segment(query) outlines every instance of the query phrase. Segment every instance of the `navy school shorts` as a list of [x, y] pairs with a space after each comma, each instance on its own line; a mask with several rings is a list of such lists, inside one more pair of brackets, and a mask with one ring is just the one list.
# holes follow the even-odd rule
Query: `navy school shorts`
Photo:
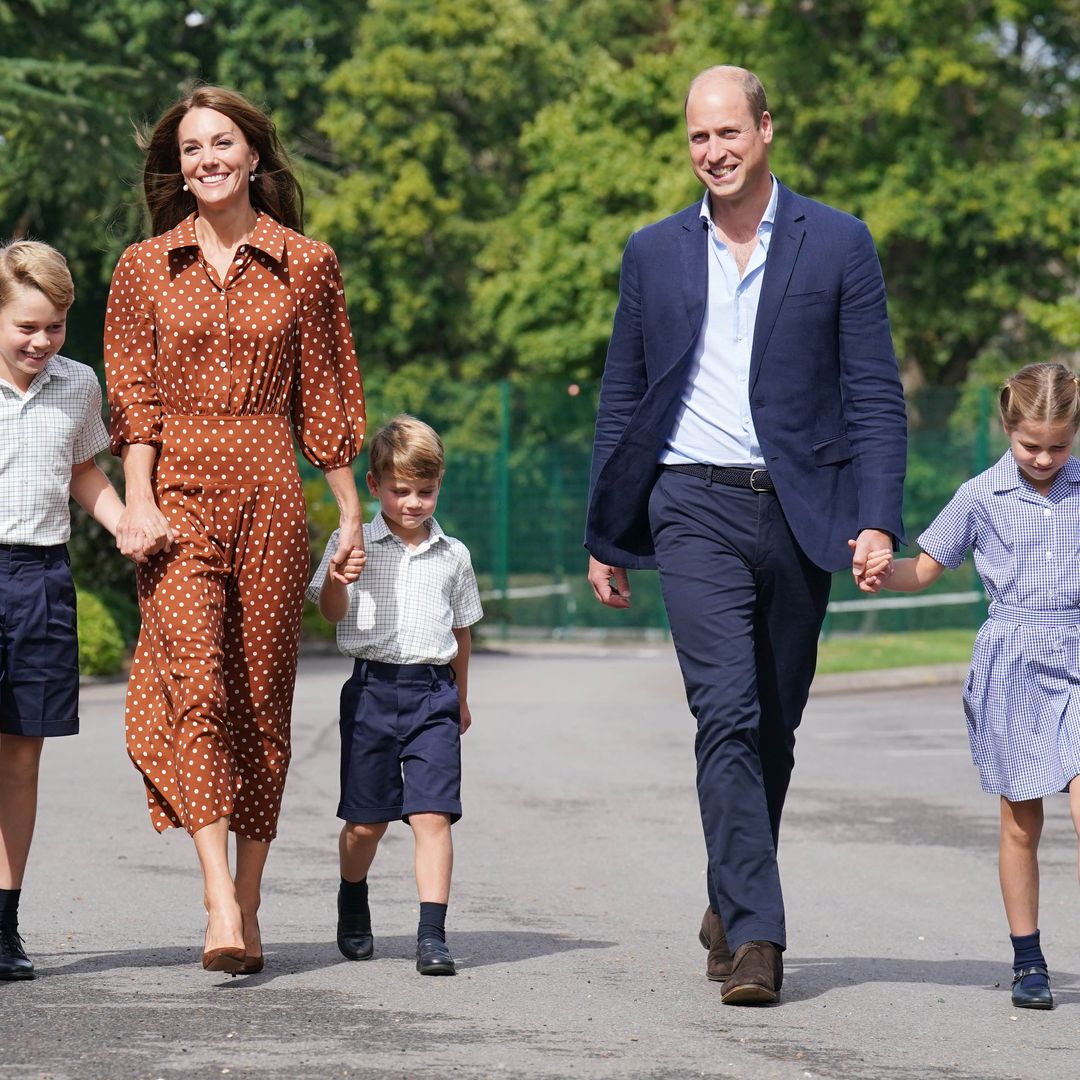
[[374, 823], [403, 819], [416, 812], [446, 813], [456, 822], [461, 816], [460, 787], [460, 711], [458, 691], [449, 665], [398, 665], [356, 659], [353, 673], [342, 689], [340, 719], [341, 747], [341, 796], [337, 816], [349, 822]]
[[71, 735], [78, 732], [79, 669], [76, 600], [66, 546], [0, 545], [0, 734], [34, 737]]

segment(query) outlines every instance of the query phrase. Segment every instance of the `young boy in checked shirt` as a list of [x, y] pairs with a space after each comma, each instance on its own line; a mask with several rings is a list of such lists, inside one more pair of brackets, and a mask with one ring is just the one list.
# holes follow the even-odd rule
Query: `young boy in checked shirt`
[[341, 568], [348, 585], [330, 579], [326, 572], [338, 538], [334, 532], [307, 594], [326, 618], [336, 624], [339, 650], [355, 659], [354, 669], [341, 694], [341, 798], [337, 815], [345, 821], [339, 840], [341, 879], [338, 896], [337, 944], [343, 955], [352, 960], [368, 960], [374, 952], [366, 877], [389, 821], [404, 820], [412, 827], [416, 847], [415, 868], [420, 907], [416, 968], [423, 975], [453, 975], [457, 971], [444, 937], [453, 859], [451, 825], [460, 818], [460, 736], [472, 723], [467, 698], [470, 626], [483, 616], [468, 550], [457, 540], [445, 535], [433, 516], [445, 467], [442, 442], [436, 432], [420, 420], [403, 414], [393, 419], [370, 440], [368, 486], [382, 510], [364, 529], [364, 551], [355, 550]]
[[66, 547], [70, 534], [69, 495], [113, 534], [124, 505], [93, 457], [110, 445], [101, 416], [102, 394], [92, 369], [57, 354], [65, 339], [67, 313], [74, 299], [73, 282], [62, 254], [42, 242], [20, 241], [0, 247], [0, 980], [33, 979], [35, 973], [18, 931], [18, 905], [36, 817], [39, 764], [44, 738], [78, 733], [79, 676], [76, 601]]

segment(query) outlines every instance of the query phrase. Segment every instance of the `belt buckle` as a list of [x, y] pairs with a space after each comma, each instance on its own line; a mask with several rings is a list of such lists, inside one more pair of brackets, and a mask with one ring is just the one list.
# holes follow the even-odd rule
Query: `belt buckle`
[[759, 473], [763, 473], [767, 475], [767, 469], [755, 469], [751, 471], [750, 478], [750, 487], [754, 492], [763, 493], [767, 493], [770, 489], [767, 487], [759, 487], [755, 486], [755, 478]]

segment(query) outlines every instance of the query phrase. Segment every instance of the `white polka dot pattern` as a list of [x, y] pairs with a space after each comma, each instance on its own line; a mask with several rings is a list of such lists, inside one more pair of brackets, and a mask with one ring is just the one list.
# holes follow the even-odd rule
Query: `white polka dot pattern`
[[365, 431], [362, 388], [333, 251], [260, 215], [249, 244], [243, 247], [223, 284], [198, 252], [192, 216], [168, 233], [127, 249], [114, 275], [106, 324], [106, 363], [114, 451], [133, 441], [161, 446], [153, 480], [158, 504], [177, 534], [175, 546], [136, 569], [142, 626], [126, 697], [127, 752], [143, 774], [154, 828], [184, 827], [191, 833], [227, 814], [239, 835], [266, 842], [274, 838], [290, 753], [289, 732], [303, 596], [309, 558], [305, 508], [292, 439], [294, 431], [307, 458], [324, 470], [351, 463]]
[[364, 432], [363, 391], [336, 257], [329, 246], [305, 237], [260, 213], [248, 244], [242, 246], [224, 282], [202, 257], [196, 242], [194, 213], [169, 232], [127, 248], [114, 273], [106, 316], [105, 361], [114, 454], [126, 443], [159, 443], [162, 415], [290, 415], [303, 454], [315, 466], [326, 470], [350, 463], [358, 453]]

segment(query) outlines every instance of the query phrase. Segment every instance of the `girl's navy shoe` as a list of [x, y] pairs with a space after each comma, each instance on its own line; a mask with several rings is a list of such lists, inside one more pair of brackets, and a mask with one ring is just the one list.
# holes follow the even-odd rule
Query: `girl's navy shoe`
[[1053, 1008], [1053, 998], [1049, 983], [1048, 969], [1042, 965], [1032, 965], [1015, 970], [1013, 979], [1011, 999], [1014, 1007], [1049, 1010]]

